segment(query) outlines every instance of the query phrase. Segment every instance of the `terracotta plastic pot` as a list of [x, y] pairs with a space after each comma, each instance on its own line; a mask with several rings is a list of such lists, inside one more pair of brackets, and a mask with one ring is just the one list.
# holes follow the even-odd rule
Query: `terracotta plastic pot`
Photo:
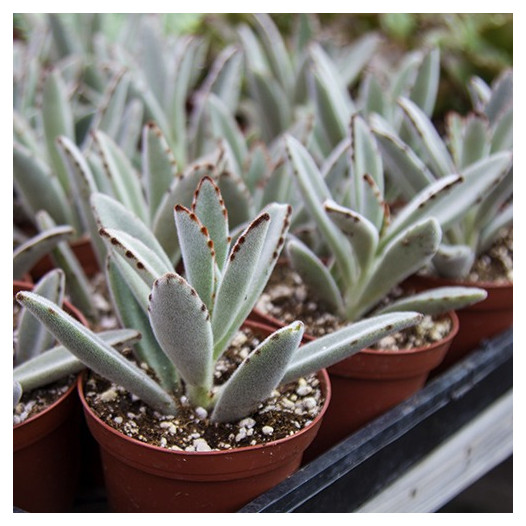
[[50, 407], [24, 422], [13, 427], [13, 505], [29, 512], [64, 512], [71, 511], [78, 487], [81, 454], [79, 434], [81, 416], [75, 383], [73, 383], [65, 394]]
[[[13, 505], [28, 512], [66, 512], [72, 509], [78, 486], [81, 456], [81, 447], [80, 434], [82, 415], [75, 383], [73, 383], [64, 395], [42, 412], [13, 427]], [[63, 307], [87, 326], [87, 322], [81, 313], [66, 301]], [[13, 282], [13, 295], [22, 290], [32, 290], [33, 284], [23, 282]]]
[[[87, 236], [71, 243], [70, 247], [80, 263], [87, 276], [93, 276], [99, 272], [99, 266], [91, 241]], [[40, 260], [36, 264], [31, 270], [30, 274], [33, 279], [37, 280], [45, 274], [55, 267], [50, 256], [46, 255]]]
[[[78, 388], [88, 426], [100, 446], [109, 508], [115, 512], [170, 512], [174, 513], [199, 512], [234, 512], [296, 471], [300, 465], [303, 454], [316, 435], [329, 402], [331, 391], [327, 372], [322, 370], [319, 374], [325, 400], [322, 410], [309, 426], [294, 435], [262, 445], [240, 448], [226, 451], [192, 452], [170, 450], [146, 444], [126, 436], [105, 424], [90, 408], [84, 396], [83, 380], [79, 379]], [[255, 326], [258, 331], [263, 326]]]
[[441, 363], [457, 333], [459, 328], [459, 321], [455, 312], [448, 313], [453, 325], [447, 337], [440, 341], [428, 346], [408, 350], [396, 351], [365, 349], [329, 368], [332, 394], [330, 404], [319, 432], [314, 441], [305, 454], [305, 460], [311, 460], [366, 424], [413, 395], [423, 387], [431, 371]]
[[440, 366], [432, 373], [435, 375], [441, 373], [459, 361], [471, 351], [478, 347], [484, 340], [491, 338], [513, 326], [513, 283], [495, 283], [485, 282], [479, 283], [459, 282], [437, 277], [414, 275], [404, 283], [404, 287], [412, 288], [417, 291], [446, 286], [475, 286], [485, 289], [488, 294], [486, 299], [474, 305], [457, 311], [460, 324], [459, 332]]

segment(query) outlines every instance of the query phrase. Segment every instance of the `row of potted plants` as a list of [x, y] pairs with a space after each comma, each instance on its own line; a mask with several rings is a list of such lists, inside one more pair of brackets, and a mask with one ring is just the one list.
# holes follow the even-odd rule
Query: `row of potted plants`
[[[289, 48], [267, 15], [255, 15], [253, 28], [240, 26], [238, 43], [219, 52], [200, 86], [195, 63], [204, 58], [200, 39], [164, 39], [146, 16], [133, 19], [142, 38], [112, 42], [95, 30], [83, 44], [72, 39], [58, 16], [51, 15], [16, 52], [27, 59], [15, 67], [14, 188], [33, 233], [15, 225], [14, 277], [37, 282], [16, 284], [17, 320], [14, 369], [15, 505], [30, 511], [70, 510], [76, 483], [52, 467], [67, 466], [71, 477], [79, 477], [74, 453], [80, 433], [73, 433], [65, 444], [47, 436], [62, 461], [48, 463], [54, 455], [38, 451], [29, 468], [20, 462], [42, 433], [37, 422], [66, 406], [50, 426], [83, 426], [75, 396], [78, 392], [89, 433], [99, 443], [109, 505], [113, 511], [234, 511], [371, 419], [419, 390], [458, 340], [462, 349], [452, 362], [486, 338], [512, 325], [512, 305], [491, 332], [481, 333], [483, 308], [495, 293], [485, 282], [459, 282], [494, 250], [509, 255], [499, 234], [512, 232], [512, 76], [507, 71], [491, 86], [476, 78], [471, 85], [475, 111], [467, 118], [451, 113], [443, 139], [431, 119], [441, 65], [438, 50], [408, 56], [391, 77], [397, 79], [382, 91], [376, 74], [359, 70], [379, 52], [376, 39], [363, 39], [340, 56], [330, 56], [308, 24], [300, 25], [301, 46]], [[29, 414], [32, 393], [58, 380], [67, 391], [58, 401], [34, 417]], [[49, 494], [37, 501], [31, 488], [32, 472], [45, 457]], [[83, 266], [76, 243], [69, 242], [76, 231], [87, 245], [92, 262]], [[30, 80], [51, 59], [54, 64], [38, 89]], [[349, 88], [360, 79], [358, 102], [351, 98]], [[94, 294], [93, 279], [102, 284], [103, 294]], [[67, 82], [80, 82], [71, 98]], [[448, 283], [436, 282], [435, 274], [446, 274]], [[102, 319], [101, 303], [114, 320]], [[470, 337], [464, 342], [458, 337], [466, 327]]]

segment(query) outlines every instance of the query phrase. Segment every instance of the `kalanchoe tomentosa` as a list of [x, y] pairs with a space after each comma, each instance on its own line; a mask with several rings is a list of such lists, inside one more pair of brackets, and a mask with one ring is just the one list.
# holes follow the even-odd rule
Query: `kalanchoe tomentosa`
[[[86, 366], [62, 345], [55, 345], [53, 336], [26, 308], [21, 308], [17, 318], [17, 323], [14, 334], [14, 367], [13, 371], [14, 389], [14, 407], [18, 403], [23, 393], [52, 383], [77, 373]], [[57, 309], [62, 306], [64, 298], [65, 281], [64, 272], [60, 269], [54, 269], [43, 276], [35, 286], [33, 292], [39, 296], [55, 304]], [[115, 329], [99, 333], [98, 337], [108, 345], [115, 346], [131, 343], [140, 337], [139, 333], [132, 329]]]
[[513, 110], [512, 97], [512, 71], [505, 71], [490, 88], [479, 79], [474, 79], [471, 85], [475, 106], [475, 111], [465, 118], [451, 112], [446, 119], [446, 139], [441, 137], [429, 117], [407, 98], [400, 98], [399, 105], [413, 131], [411, 144], [406, 143], [378, 114], [371, 117], [373, 130], [378, 139], [388, 169], [408, 201], [407, 205], [386, 231], [387, 239], [392, 239], [407, 224], [418, 219], [433, 216], [438, 220], [444, 233], [441, 245], [432, 261], [434, 269], [442, 276], [459, 279], [467, 277], [476, 258], [490, 247], [502, 229], [511, 225], [513, 220], [512, 129]]
[[[290, 163], [307, 209], [315, 223], [331, 256], [329, 266], [325, 265], [315, 252], [295, 238], [287, 242], [287, 251], [292, 267], [297, 270], [309, 288], [335, 313], [345, 320], [355, 321], [370, 313], [389, 292], [432, 259], [439, 246], [442, 234], [439, 223], [432, 215], [410, 218], [393, 233], [389, 220], [389, 208], [384, 200], [384, 179], [382, 159], [378, 151], [375, 139], [363, 118], [355, 114], [351, 120], [350, 154], [347, 176], [340, 181], [338, 186], [339, 204], [336, 200], [310, 154], [295, 138], [286, 138]], [[395, 302], [378, 312], [410, 309], [426, 314], [436, 314], [461, 307], [484, 299], [486, 292], [477, 288], [450, 287], [437, 289]]]
[[226, 212], [219, 189], [210, 178], [204, 178], [198, 188], [191, 209], [176, 205], [175, 219], [185, 270], [185, 278], [175, 272], [155, 239], [142, 223], [118, 203], [107, 196], [94, 194], [92, 201], [101, 226], [101, 233], [109, 247], [108, 279], [116, 307], [125, 325], [129, 322], [140, 329], [143, 337], [137, 357], [151, 366], [159, 378], [161, 386], [141, 369], [106, 345], [90, 331], [74, 321], [49, 302], [32, 293], [19, 293], [18, 300], [33, 312], [60, 341], [96, 372], [121, 385], [161, 412], [173, 414], [178, 411], [172, 394], [183, 386], [190, 403], [209, 409], [212, 421], [231, 421], [247, 416], [282, 382], [289, 382], [333, 364], [371, 344], [383, 336], [417, 323], [422, 315], [412, 312], [392, 313], [369, 319], [299, 348], [303, 333], [303, 323], [296, 321], [272, 334], [250, 353], [227, 382], [218, 388], [213, 387], [213, 372], [215, 364], [247, 317], [263, 289], [279, 255], [288, 229], [290, 206], [274, 203], [266, 207], [241, 234], [231, 246]]

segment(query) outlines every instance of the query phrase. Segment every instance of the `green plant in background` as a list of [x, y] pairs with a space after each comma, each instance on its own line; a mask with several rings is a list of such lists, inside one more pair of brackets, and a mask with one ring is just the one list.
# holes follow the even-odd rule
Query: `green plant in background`
[[[45, 386], [79, 372], [84, 369], [85, 365], [64, 347], [60, 345], [56, 345], [53, 336], [26, 308], [22, 307], [16, 317], [16, 326], [14, 332], [14, 365], [13, 370], [14, 392], [14, 407], [18, 403], [23, 393]], [[63, 305], [65, 286], [65, 275], [61, 269], [55, 269], [44, 275], [34, 287], [33, 293], [44, 299], [53, 303], [58, 310]], [[98, 333], [97, 337], [111, 347], [131, 344], [140, 337], [139, 333], [132, 329], [115, 329]]]
[[435, 117], [440, 118], [449, 111], [454, 110], [463, 113], [469, 109], [469, 98], [465, 88], [470, 78], [474, 76], [482, 77], [488, 84], [503, 71], [513, 66], [513, 14], [509, 13], [391, 13], [359, 14], [346, 15], [325, 15], [324, 27], [330, 27], [332, 36], [346, 41], [374, 31], [384, 37], [385, 47], [380, 50], [380, 55], [390, 56], [402, 54], [410, 51], [432, 47], [439, 48], [443, 59], [441, 66], [442, 74], [437, 101]]
[[101, 225], [101, 233], [111, 248], [108, 267], [108, 278], [114, 301], [124, 325], [133, 320], [143, 335], [142, 346], [136, 349], [138, 359], [147, 363], [157, 374], [160, 384], [46, 299], [29, 292], [18, 293], [17, 299], [37, 317], [60, 342], [94, 371], [117, 383], [162, 413], [178, 414], [173, 394], [184, 383], [184, 391], [192, 404], [209, 410], [213, 421], [231, 421], [247, 416], [280, 384], [313, 373], [354, 353], [385, 335], [412, 325], [422, 317], [414, 312], [388, 314], [370, 319], [298, 349], [303, 336], [303, 323], [295, 322], [271, 335], [253, 350], [227, 382], [214, 391], [212, 370], [248, 315], [263, 289], [281, 250], [288, 228], [289, 206], [273, 203], [253, 221], [230, 247], [227, 216], [219, 189], [210, 178], [204, 178], [197, 191], [191, 209], [178, 205], [175, 210], [175, 222], [182, 249], [185, 278], [174, 272], [166, 255], [141, 223], [117, 202], [102, 194], [95, 194], [92, 199]]
[[[329, 264], [325, 265], [316, 253], [298, 240], [292, 239], [286, 245], [291, 265], [300, 275], [309, 289], [334, 313], [344, 320], [355, 321], [373, 312], [380, 302], [386, 299], [393, 288], [427, 264], [437, 252], [442, 235], [439, 221], [431, 214], [407, 214], [403, 222], [389, 224], [389, 208], [385, 201], [383, 165], [375, 139], [363, 118], [355, 114], [350, 127], [351, 153], [348, 174], [338, 192], [338, 203], [309, 152], [295, 138], [287, 137], [290, 164], [307, 208], [330, 255]], [[435, 314], [458, 308], [484, 299], [486, 292], [477, 288], [446, 287], [403, 298], [377, 311], [382, 312], [407, 308], [427, 314]], [[443, 215], [454, 214], [455, 208], [448, 208]]]

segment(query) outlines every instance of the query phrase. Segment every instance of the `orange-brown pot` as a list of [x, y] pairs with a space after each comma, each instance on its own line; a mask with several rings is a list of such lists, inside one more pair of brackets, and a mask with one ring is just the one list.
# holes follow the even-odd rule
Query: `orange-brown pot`
[[[75, 383], [74, 382], [63, 396], [42, 412], [13, 427], [13, 505], [25, 511], [34, 512], [66, 512], [71, 510], [78, 488], [81, 457], [81, 444], [80, 435], [82, 416]], [[89, 326], [82, 313], [66, 301], [63, 307], [84, 324]], [[34, 284], [18, 281], [13, 281], [13, 294], [23, 290], [32, 290]]]
[[486, 299], [476, 304], [457, 311], [460, 325], [459, 332], [440, 366], [434, 371], [433, 375], [439, 374], [458, 362], [470, 352], [476, 348], [485, 340], [491, 338], [513, 326], [513, 283], [495, 283], [487, 282], [475, 283], [454, 281], [438, 277], [414, 275], [405, 282], [403, 286], [418, 291], [447, 286], [476, 286], [486, 290], [488, 294]]
[[[84, 396], [83, 379], [79, 379], [78, 388], [88, 426], [100, 446], [109, 507], [113, 512], [165, 512], [169, 513], [234, 512], [296, 471], [300, 465], [304, 451], [314, 439], [328, 405], [331, 391], [328, 375], [325, 370], [319, 373], [325, 401], [322, 411], [309, 426], [292, 436], [261, 445], [239, 448], [226, 451], [190, 452], [170, 450], [146, 444], [126, 436], [105, 424], [90, 408]], [[262, 326], [254, 326], [258, 330], [262, 330]]]
[[413, 349], [397, 351], [366, 349], [328, 368], [332, 392], [331, 401], [319, 433], [305, 455], [306, 461], [314, 458], [366, 424], [413, 395], [423, 387], [431, 371], [441, 363], [457, 333], [459, 328], [459, 320], [454, 311], [447, 314], [451, 319], [453, 326], [447, 337], [431, 345]]

